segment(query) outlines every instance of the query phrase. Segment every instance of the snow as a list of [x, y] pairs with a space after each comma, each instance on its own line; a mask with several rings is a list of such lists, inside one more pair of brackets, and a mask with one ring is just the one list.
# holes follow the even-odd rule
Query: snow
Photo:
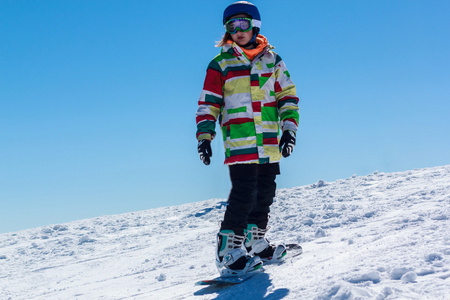
[[269, 238], [272, 242], [301, 243], [305, 253], [280, 265], [268, 265], [265, 272], [240, 285], [218, 288], [193, 286], [196, 281], [217, 276], [214, 260], [215, 236], [225, 208], [226, 199], [215, 199], [177, 206], [71, 222], [0, 235], [0, 299], [378, 299], [450, 299], [450, 165], [395, 173], [376, 172], [366, 176], [355, 176], [334, 182], [319, 181], [307, 186], [278, 190], [271, 214]]

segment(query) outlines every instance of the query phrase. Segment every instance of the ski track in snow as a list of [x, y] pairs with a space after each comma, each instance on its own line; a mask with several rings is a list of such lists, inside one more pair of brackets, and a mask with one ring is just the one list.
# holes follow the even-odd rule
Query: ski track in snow
[[196, 281], [218, 276], [214, 263], [215, 236], [225, 208], [226, 199], [213, 199], [201, 202], [112, 216], [106, 216], [63, 224], [41, 227], [13, 233], [0, 234], [0, 299], [378, 299], [450, 299], [450, 166], [446, 166], [393, 173], [374, 173], [367, 176], [349, 178], [330, 183], [322, 181], [306, 186], [278, 190], [271, 214], [269, 238], [272, 242], [301, 243], [305, 253], [278, 266], [268, 265], [265, 273], [259, 274], [243, 284], [218, 288], [193, 286]]

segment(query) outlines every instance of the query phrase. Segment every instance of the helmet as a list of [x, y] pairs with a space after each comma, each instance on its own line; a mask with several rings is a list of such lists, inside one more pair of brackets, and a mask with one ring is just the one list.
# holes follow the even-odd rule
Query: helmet
[[247, 1], [238, 1], [228, 6], [225, 10], [223, 16], [223, 24], [225, 24], [231, 16], [242, 13], [244, 14], [248, 14], [253, 19], [259, 21], [259, 24], [255, 24], [256, 26], [254, 27], [260, 28], [260, 24], [261, 18], [258, 10], [256, 6], [253, 4]]

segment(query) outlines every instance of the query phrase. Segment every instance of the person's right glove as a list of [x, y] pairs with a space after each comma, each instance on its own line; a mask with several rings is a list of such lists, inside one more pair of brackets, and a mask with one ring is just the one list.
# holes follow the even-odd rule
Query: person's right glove
[[286, 158], [287, 157], [292, 153], [296, 142], [296, 133], [293, 131], [289, 130], [285, 130], [282, 135], [279, 146], [282, 153], [282, 156]]
[[203, 139], [198, 142], [198, 152], [200, 156], [200, 158], [205, 165], [209, 165], [210, 163], [210, 157], [212, 157], [212, 152], [210, 143], [212, 142], [209, 140]]

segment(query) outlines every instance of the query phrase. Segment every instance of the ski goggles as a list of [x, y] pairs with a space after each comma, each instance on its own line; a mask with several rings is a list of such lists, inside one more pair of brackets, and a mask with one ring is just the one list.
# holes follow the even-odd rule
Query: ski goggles
[[246, 32], [250, 31], [254, 27], [259, 27], [261, 22], [257, 20], [255, 20], [248, 18], [233, 18], [226, 22], [224, 26], [227, 32], [231, 34], [235, 34], [238, 30], [242, 32]]

